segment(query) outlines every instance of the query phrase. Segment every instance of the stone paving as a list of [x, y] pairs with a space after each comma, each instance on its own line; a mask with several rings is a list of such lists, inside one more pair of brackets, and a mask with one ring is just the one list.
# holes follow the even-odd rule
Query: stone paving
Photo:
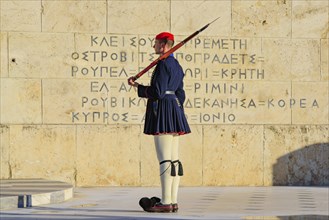
[[[103, 219], [148, 219], [206, 219], [210, 220], [221, 219], [239, 219], [300, 220], [329, 220], [329, 214], [328, 204], [329, 196], [329, 187], [296, 187], [280, 186], [276, 187], [181, 187], [179, 197], [179, 209], [178, 213], [146, 213], [139, 207], [138, 202], [141, 197], [148, 196], [160, 196], [160, 187], [108, 187], [74, 188], [74, 197], [60, 201], [56, 200], [50, 201], [48, 204], [40, 205], [35, 204], [32, 197], [32, 207], [3, 209], [1, 211], [0, 220], [11, 219]], [[1, 186], [1, 205], [3, 205], [3, 191]], [[59, 191], [68, 190], [58, 183], [61, 188]], [[22, 195], [24, 190], [22, 189], [16, 195]], [[47, 183], [43, 187], [48, 188]], [[59, 193], [58, 189], [53, 191]]]

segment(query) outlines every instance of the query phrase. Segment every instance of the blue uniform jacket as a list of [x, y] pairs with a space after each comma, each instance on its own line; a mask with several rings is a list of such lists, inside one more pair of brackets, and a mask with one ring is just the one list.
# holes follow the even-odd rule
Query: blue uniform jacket
[[153, 99], [155, 100], [164, 98], [166, 94], [164, 93], [167, 91], [174, 91], [182, 106], [185, 100], [185, 92], [183, 89], [183, 80], [184, 76], [183, 69], [177, 61], [173, 56], [169, 56], [169, 57], [163, 60], [159, 61], [152, 75], [151, 82], [150, 86], [146, 86], [140, 85], [138, 87], [138, 96], [141, 97]]
[[173, 56], [166, 57], [166, 59], [159, 61], [152, 75], [150, 84], [149, 86], [139, 85], [138, 88], [138, 96], [141, 97], [148, 98], [145, 120], [144, 133], [156, 135], [166, 133], [174, 133], [181, 134], [190, 133], [190, 129], [185, 116], [183, 108], [183, 104], [185, 100], [185, 92], [183, 88], [184, 84], [183, 82], [184, 74], [183, 70], [179, 63]]

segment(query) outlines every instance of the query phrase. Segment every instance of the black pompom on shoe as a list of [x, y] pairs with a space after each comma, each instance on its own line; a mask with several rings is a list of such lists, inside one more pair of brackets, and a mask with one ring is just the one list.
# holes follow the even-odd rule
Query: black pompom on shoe
[[140, 199], [139, 204], [143, 209], [145, 211], [150, 212], [151, 208], [155, 206], [155, 205], [161, 201], [161, 199], [157, 197], [147, 198], [149, 197], [144, 197]]
[[151, 201], [148, 197], [144, 197], [139, 200], [139, 205], [144, 209], [142, 210], [147, 211], [152, 207], [151, 205]]
[[161, 201], [161, 199], [157, 197], [153, 197], [149, 200], [151, 200], [151, 206], [153, 207], [154, 206]]

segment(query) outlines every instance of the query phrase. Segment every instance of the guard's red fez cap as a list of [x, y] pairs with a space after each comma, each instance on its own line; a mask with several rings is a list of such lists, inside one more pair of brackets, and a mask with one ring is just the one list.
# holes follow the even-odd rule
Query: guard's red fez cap
[[160, 39], [165, 39], [174, 41], [174, 35], [168, 32], [163, 32], [159, 34], [157, 34], [155, 39], [159, 40]]

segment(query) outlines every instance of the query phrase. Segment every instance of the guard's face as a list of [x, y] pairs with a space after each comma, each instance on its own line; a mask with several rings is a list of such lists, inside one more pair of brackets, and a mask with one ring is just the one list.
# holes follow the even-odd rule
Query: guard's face
[[155, 43], [153, 47], [155, 51], [156, 54], [160, 54], [163, 53], [165, 44], [160, 42], [159, 40], [155, 40]]

